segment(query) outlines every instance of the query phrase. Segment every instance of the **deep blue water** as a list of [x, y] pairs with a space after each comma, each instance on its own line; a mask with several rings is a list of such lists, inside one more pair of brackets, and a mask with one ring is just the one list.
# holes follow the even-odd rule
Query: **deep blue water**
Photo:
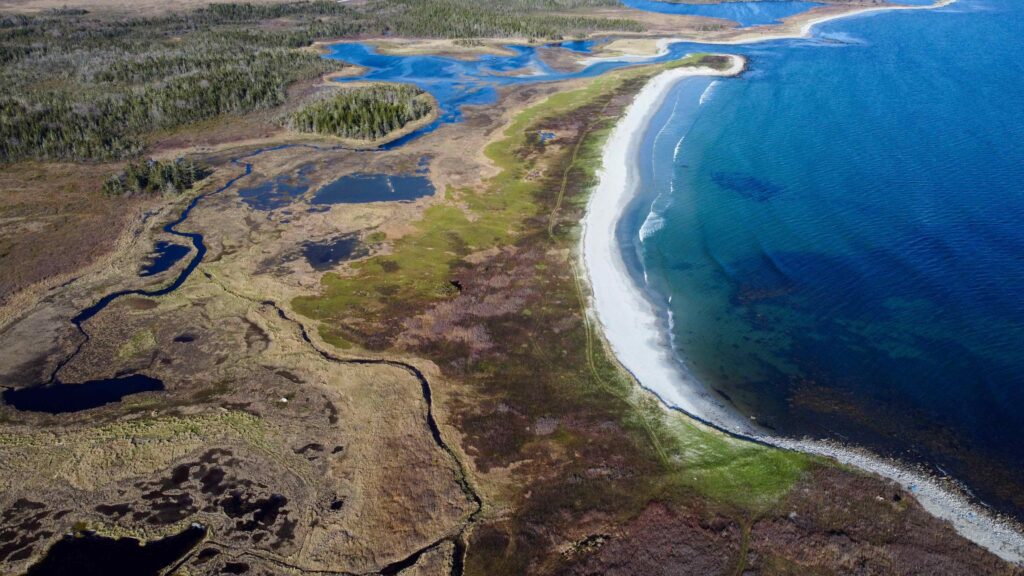
[[166, 271], [183, 258], [189, 253], [190, 249], [186, 246], [172, 242], [160, 241], [154, 247], [154, 252], [151, 254], [149, 262], [143, 265], [139, 275], [143, 277], [152, 276]]
[[836, 438], [937, 467], [968, 483], [984, 501], [1024, 517], [1024, 245], [1024, 6], [1015, 0], [963, 0], [938, 11], [891, 12], [833, 22], [816, 29], [817, 39], [729, 48], [751, 57], [751, 70], [741, 78], [716, 82], [697, 111], [692, 111], [708, 83], [681, 83], [651, 126], [641, 160], [644, 194], [619, 230], [622, 238], [636, 238], [654, 203], [640, 252], [650, 287], [660, 301], [670, 298], [675, 347], [690, 371], [702, 382], [725, 393], [745, 413], [786, 434]]

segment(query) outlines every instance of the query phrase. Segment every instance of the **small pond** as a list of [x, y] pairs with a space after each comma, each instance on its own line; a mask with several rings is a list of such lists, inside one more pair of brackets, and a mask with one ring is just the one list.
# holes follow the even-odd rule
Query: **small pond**
[[45, 557], [27, 571], [27, 576], [64, 576], [72, 574], [79, 576], [157, 576], [184, 558], [207, 534], [207, 528], [194, 524], [183, 532], [144, 544], [133, 538], [110, 538], [91, 533], [66, 536], [52, 545]]
[[302, 166], [295, 174], [283, 174], [249, 187], [240, 188], [238, 193], [244, 203], [255, 210], [266, 211], [276, 210], [290, 204], [310, 188], [309, 174], [314, 170], [313, 164]]
[[171, 242], [161, 241], [154, 246], [154, 251], [150, 256], [149, 262], [142, 267], [139, 276], [146, 277], [155, 275], [166, 271], [187, 255], [190, 251], [189, 247]]
[[162, 380], [139, 374], [130, 375], [71, 384], [58, 382], [53, 384], [6, 390], [2, 395], [3, 401], [17, 410], [58, 414], [82, 411], [121, 401], [124, 397], [142, 392], [161, 391], [165, 389]]
[[328, 270], [340, 263], [355, 258], [361, 257], [369, 253], [360, 244], [358, 234], [348, 234], [318, 242], [308, 242], [303, 244], [302, 249], [303, 255], [312, 268], [318, 271]]
[[436, 189], [427, 177], [420, 175], [397, 176], [385, 174], [366, 174], [358, 173], [345, 176], [321, 188], [310, 202], [315, 205], [405, 201], [409, 201], [432, 195]]

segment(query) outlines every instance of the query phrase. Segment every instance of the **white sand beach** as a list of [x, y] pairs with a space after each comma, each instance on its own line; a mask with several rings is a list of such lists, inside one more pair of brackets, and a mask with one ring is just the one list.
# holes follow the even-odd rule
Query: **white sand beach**
[[703, 68], [676, 68], [657, 75], [642, 89], [610, 135], [603, 150], [601, 169], [584, 218], [581, 257], [589, 278], [592, 293], [591, 312], [603, 328], [605, 338], [618, 360], [637, 380], [641, 386], [658, 396], [668, 408], [685, 412], [722, 430], [782, 448], [824, 456], [893, 480], [915, 495], [924, 508], [937, 517], [949, 520], [960, 534], [1011, 562], [1024, 563], [1024, 536], [1013, 522], [996, 517], [971, 501], [947, 482], [927, 475], [895, 461], [880, 458], [864, 450], [819, 441], [786, 439], [771, 436], [745, 419], [688, 374], [671, 347], [667, 320], [643, 287], [638, 285], [627, 268], [616, 234], [616, 228], [628, 204], [638, 190], [638, 150], [647, 125], [672, 87], [682, 79], [695, 76], [733, 76], [743, 71], [745, 60], [732, 55], [733, 65], [726, 71]]
[[611, 134], [603, 152], [603, 166], [599, 174], [599, 183], [592, 194], [584, 224], [583, 243], [584, 263], [590, 277], [597, 316], [605, 331], [605, 336], [619, 360], [644, 386], [659, 396], [665, 403], [739, 433], [750, 434], [756, 432], [744, 419], [686, 375], [669, 345], [665, 319], [659, 317], [654, 306], [640, 288], [635, 285], [626, 267], [615, 229], [637, 186], [635, 164], [638, 156], [637, 150], [647, 123], [674, 84], [683, 78], [697, 76], [732, 76], [742, 71], [746, 60], [732, 55], [732, 66], [724, 71], [707, 68], [684, 67], [668, 70], [654, 77], [641, 91]]
[[937, 0], [934, 4], [926, 5], [890, 5], [852, 10], [853, 11], [835, 14], [819, 17], [814, 17], [802, 23], [801, 30], [801, 36], [805, 37], [809, 37], [814, 26], [827, 22], [861, 15], [865, 15], [873, 13], [897, 10], [929, 10], [948, 6], [956, 2], [956, 0]]
[[[653, 41], [654, 51], [639, 49], [625, 53], [615, 53], [616, 42], [610, 43], [612, 54], [600, 55], [605, 48], [599, 49], [596, 55], [578, 58], [577, 62], [584, 67], [603, 62], [644, 62], [659, 58], [669, 53], [669, 48], [673, 43], [688, 42], [702, 44], [727, 46], [779, 40], [807, 38], [811, 37], [813, 28], [817, 25], [837, 20], [889, 11], [912, 10], [933, 10], [954, 4], [958, 0], [936, 0], [933, 4], [915, 5], [887, 4], [881, 6], [861, 7], [849, 7], [827, 6], [791, 16], [776, 24], [763, 25], [744, 28], [732, 28], [721, 32], [661, 38]], [[652, 39], [644, 39], [649, 46]], [[638, 38], [630, 42], [641, 42]]]

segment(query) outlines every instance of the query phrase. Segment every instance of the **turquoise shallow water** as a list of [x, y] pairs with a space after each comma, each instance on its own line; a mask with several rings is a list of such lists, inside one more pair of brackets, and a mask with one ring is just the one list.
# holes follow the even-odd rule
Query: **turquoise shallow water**
[[[816, 39], [731, 48], [750, 57], [750, 72], [735, 80], [681, 83], [650, 127], [642, 156], [643, 194], [621, 225], [620, 236], [630, 242], [643, 232], [644, 242], [634, 245], [653, 294], [671, 310], [676, 351], [693, 375], [731, 400], [740, 410], [779, 432], [845, 440], [929, 465], [963, 480], [986, 502], [1021, 517], [1024, 509], [1024, 204], [1024, 9], [1016, 0], [965, 0], [938, 11], [891, 12], [833, 22], [816, 28]], [[677, 45], [674, 54], [695, 48]]]

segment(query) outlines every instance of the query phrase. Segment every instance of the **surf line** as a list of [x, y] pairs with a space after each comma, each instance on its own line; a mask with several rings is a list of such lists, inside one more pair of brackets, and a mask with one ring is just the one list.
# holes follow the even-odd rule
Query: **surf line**
[[944, 486], [937, 478], [858, 448], [812, 439], [791, 439], [772, 435], [751, 422], [687, 373], [674, 353], [665, 319], [642, 286], [635, 280], [626, 265], [616, 229], [640, 185], [637, 167], [638, 150], [650, 121], [674, 85], [686, 77], [699, 75], [736, 76], [744, 70], [744, 60], [732, 55], [733, 65], [726, 71], [707, 69], [673, 69], [654, 76], [638, 94], [605, 142], [596, 185], [588, 202], [578, 256], [590, 287], [589, 312], [602, 327], [604, 340], [619, 363], [644, 389], [655, 395], [666, 409], [678, 412], [732, 437], [771, 447], [826, 457], [890, 479], [914, 495], [918, 502], [932, 515], [950, 522], [959, 534], [1008, 561], [1024, 565], [1024, 533], [1012, 520], [997, 517], [962, 493]]

